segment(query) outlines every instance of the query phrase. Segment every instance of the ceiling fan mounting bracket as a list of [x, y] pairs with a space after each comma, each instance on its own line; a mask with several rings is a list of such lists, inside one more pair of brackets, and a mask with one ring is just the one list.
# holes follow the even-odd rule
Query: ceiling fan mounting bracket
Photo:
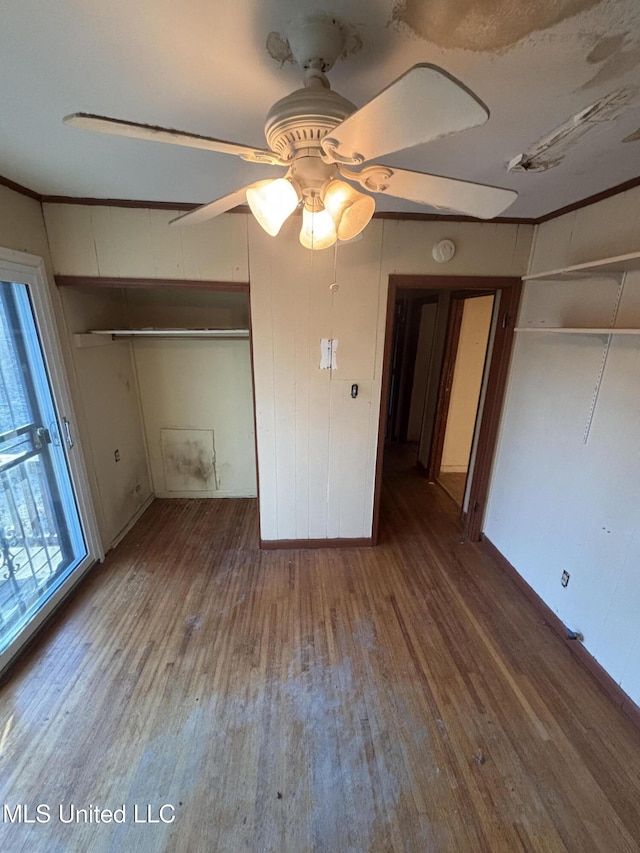
[[331, 69], [338, 58], [343, 54], [345, 47], [345, 34], [342, 26], [336, 19], [321, 13], [308, 16], [293, 24], [288, 33], [288, 40], [292, 55], [299, 66], [305, 69], [313, 68], [325, 72]]

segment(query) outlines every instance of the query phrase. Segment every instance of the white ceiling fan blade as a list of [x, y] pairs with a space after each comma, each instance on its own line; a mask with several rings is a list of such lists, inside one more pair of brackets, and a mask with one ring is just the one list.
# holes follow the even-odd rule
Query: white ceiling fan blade
[[249, 185], [233, 192], [211, 202], [200, 206], [171, 220], [169, 224], [174, 225], [190, 225], [199, 223], [215, 217], [230, 210], [235, 207], [246, 202], [246, 190], [253, 185]]
[[497, 216], [516, 200], [518, 193], [512, 190], [424, 173], [375, 165], [357, 172], [343, 167], [339, 168], [343, 176], [350, 180], [356, 180], [367, 190], [405, 199], [436, 208], [482, 219], [490, 219]]
[[374, 98], [336, 127], [322, 141], [323, 150], [338, 162], [356, 164], [370, 160], [482, 124], [489, 118], [488, 109], [471, 91], [441, 68], [428, 64], [417, 64]]
[[251, 147], [240, 144], [177, 130], [84, 113], [75, 113], [64, 118], [64, 123], [75, 128], [139, 139], [155, 141], [235, 155], [252, 162], [266, 163], [282, 165], [280, 158], [269, 150]]

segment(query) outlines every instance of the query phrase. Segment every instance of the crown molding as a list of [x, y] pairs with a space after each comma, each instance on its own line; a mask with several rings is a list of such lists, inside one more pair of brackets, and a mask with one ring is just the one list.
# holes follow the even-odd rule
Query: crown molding
[[[12, 180], [0, 175], [0, 186], [4, 186], [41, 203], [81, 205], [190, 211], [201, 205], [194, 203], [104, 198], [77, 197], [41, 194]], [[640, 176], [538, 217], [496, 217], [488, 221], [493, 223], [538, 225], [640, 186]], [[486, 220], [461, 215], [391, 212], [380, 211], [374, 214], [373, 218], [422, 221], [486, 222]], [[231, 209], [228, 213], [250, 213], [248, 205], [242, 205]]]
[[20, 184], [0, 175], [0, 186], [4, 186], [9, 189], [40, 202], [42, 202], [42, 195]]
[[608, 189], [600, 192], [541, 216], [535, 220], [535, 224], [540, 224], [559, 217], [567, 213], [572, 212], [596, 203], [640, 186], [640, 176]]

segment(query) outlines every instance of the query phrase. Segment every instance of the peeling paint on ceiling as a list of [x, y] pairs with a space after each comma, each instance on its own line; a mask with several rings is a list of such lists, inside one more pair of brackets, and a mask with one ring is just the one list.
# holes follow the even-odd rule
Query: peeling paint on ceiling
[[476, 51], [501, 52], [510, 48], [519, 41], [535, 32], [545, 30], [598, 4], [601, 0], [540, 0], [534, 3], [524, 4], [518, 0], [460, 0], [454, 3], [449, 0], [400, 0], [392, 11], [392, 21], [406, 25], [420, 38], [446, 48], [459, 48]]
[[[289, 62], [295, 64], [296, 60], [288, 39], [286, 35], [278, 32], [272, 31], [269, 35], [266, 42], [266, 48], [269, 55], [281, 65]], [[344, 40], [344, 48], [339, 58], [344, 60], [360, 51], [363, 46], [362, 38], [356, 27], [343, 21], [334, 19], [340, 26]]]
[[270, 32], [267, 38], [266, 45], [267, 52], [274, 60], [282, 65], [288, 62], [294, 63], [294, 58], [288, 40], [279, 33], [275, 32]]
[[637, 97], [637, 88], [627, 87], [612, 92], [568, 119], [524, 152], [513, 158], [508, 165], [509, 171], [530, 172], [540, 172], [559, 166], [568, 150], [577, 144], [586, 133], [598, 127], [602, 129], [603, 123], [615, 121], [630, 103]]

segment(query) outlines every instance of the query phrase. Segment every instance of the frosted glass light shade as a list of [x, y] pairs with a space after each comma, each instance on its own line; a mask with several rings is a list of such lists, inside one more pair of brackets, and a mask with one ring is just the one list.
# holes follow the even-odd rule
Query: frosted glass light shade
[[285, 178], [261, 180], [246, 189], [247, 201], [254, 216], [263, 229], [272, 236], [277, 236], [284, 222], [296, 208], [298, 203], [298, 194], [290, 181]]
[[306, 248], [318, 250], [330, 247], [337, 241], [337, 235], [333, 219], [330, 213], [325, 209], [314, 212], [310, 211], [305, 206], [302, 216], [302, 226], [299, 239], [301, 244]]
[[351, 240], [362, 231], [370, 221], [375, 210], [375, 201], [371, 196], [361, 193], [345, 182], [338, 180], [334, 180], [328, 185], [323, 198], [325, 207], [331, 214], [336, 226], [338, 240]]

